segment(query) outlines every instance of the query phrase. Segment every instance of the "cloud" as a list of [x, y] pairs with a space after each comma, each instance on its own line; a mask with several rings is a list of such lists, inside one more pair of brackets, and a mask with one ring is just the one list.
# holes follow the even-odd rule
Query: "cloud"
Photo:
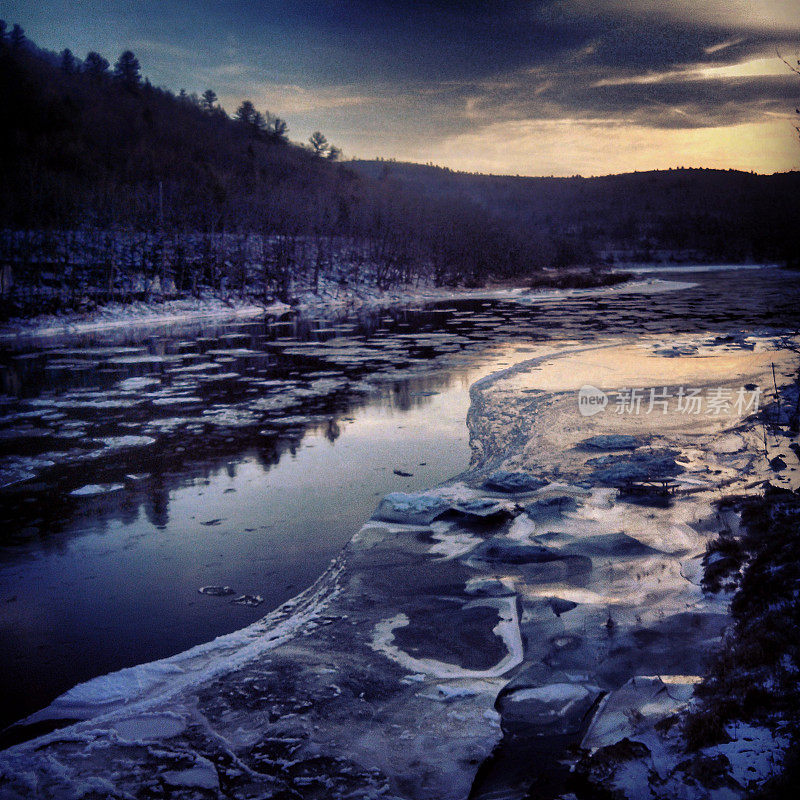
[[136, 39], [128, 46], [134, 51], [148, 55], [153, 55], [163, 58], [165, 57], [172, 60], [194, 60], [198, 54], [190, 48], [161, 40]]
[[744, 37], [736, 37], [704, 48], [704, 53], [708, 55], [724, 50], [732, 46], [740, 44], [744, 41]]
[[289, 84], [254, 82], [247, 86], [238, 85], [236, 95], [221, 95], [221, 102], [231, 108], [236, 107], [245, 98], [253, 101], [257, 108], [267, 109], [282, 116], [292, 115], [323, 114], [329, 111], [333, 111], [350, 113], [351, 109], [369, 106], [374, 107], [382, 103], [382, 98], [375, 95], [366, 95], [345, 86], [310, 89], [296, 84]]
[[46, 5], [10, 0], [13, 13], [35, 39], [56, 50], [70, 45], [77, 52], [90, 48], [113, 53], [137, 43], [144, 72], [157, 84], [197, 91], [213, 88], [230, 112], [245, 98], [288, 119], [292, 137], [301, 138], [318, 128], [351, 153], [387, 155], [436, 153], [448, 142], [495, 125], [512, 134], [516, 124], [561, 126], [565, 119], [581, 124], [591, 120], [655, 131], [653, 137], [665, 146], [679, 142], [677, 131], [687, 130], [693, 147], [706, 140], [697, 130], [772, 123], [776, 115], [791, 113], [797, 104], [798, 82], [775, 55], [777, 50], [793, 62], [800, 49], [800, 0], [502, 0], [199, 0], [188, 16], [185, 0], [86, 0], [79, 5], [62, 0]]
[[655, 4], [650, 0], [602, 0], [602, 4], [592, 0], [568, 0], [566, 5], [580, 13], [590, 13], [601, 5], [605, 13], [652, 20], [656, 18], [668, 19], [678, 24], [707, 26], [713, 28], [735, 27], [743, 30], [800, 31], [800, 0], [719, 0], [663, 0]]

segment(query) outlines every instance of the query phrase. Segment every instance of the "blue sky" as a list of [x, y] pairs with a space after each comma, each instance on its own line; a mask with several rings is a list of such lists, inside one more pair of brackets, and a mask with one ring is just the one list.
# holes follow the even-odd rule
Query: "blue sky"
[[516, 174], [593, 174], [675, 166], [732, 167], [767, 172], [800, 167], [800, 148], [794, 130], [794, 109], [800, 100], [800, 80], [778, 59], [777, 52], [794, 63], [800, 56], [800, 0], [477, 0], [422, 2], [379, 0], [240, 0], [191, 2], [174, 0], [5, 2], [1, 14], [10, 23], [19, 22], [36, 43], [53, 51], [68, 47], [81, 58], [92, 48], [113, 61], [124, 48], [134, 49], [151, 81], [176, 91], [214, 89], [230, 113], [244, 97], [288, 120], [291, 139], [302, 140], [319, 128], [350, 157], [382, 157], [444, 164], [455, 168]]

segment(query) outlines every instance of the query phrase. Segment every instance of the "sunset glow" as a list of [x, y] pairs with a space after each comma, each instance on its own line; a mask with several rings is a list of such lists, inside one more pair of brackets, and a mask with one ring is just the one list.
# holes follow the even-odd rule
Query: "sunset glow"
[[291, 139], [302, 140], [319, 128], [350, 157], [380, 157], [436, 163], [458, 169], [529, 175], [594, 174], [684, 166], [733, 168], [767, 173], [800, 168], [800, 151], [794, 128], [800, 81], [781, 59], [794, 63], [800, 54], [800, 0], [761, 3], [669, 0], [663, 3], [569, 0], [419, 3], [355, 0], [348, 2], [177, 2], [98, 2], [37, 4], [12, 0], [3, 13], [43, 46], [58, 51], [68, 46], [81, 58], [91, 48], [113, 59], [123, 48], [132, 47], [152, 83], [199, 93], [212, 87], [229, 113], [245, 98], [288, 120]]

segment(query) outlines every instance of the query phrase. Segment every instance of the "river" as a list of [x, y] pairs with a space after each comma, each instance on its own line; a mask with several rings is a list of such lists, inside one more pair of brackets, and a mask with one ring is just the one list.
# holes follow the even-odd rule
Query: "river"
[[441, 484], [469, 467], [471, 452], [466, 423], [470, 386], [484, 375], [529, 357], [544, 345], [554, 351], [633, 331], [681, 334], [703, 331], [784, 330], [796, 324], [797, 273], [763, 270], [695, 273], [675, 291], [613, 291], [460, 301], [328, 318], [249, 321], [98, 333], [54, 341], [20, 341], [0, 353], [0, 443], [2, 447], [0, 585], [0, 677], [4, 698], [1, 725], [42, 707], [74, 684], [113, 670], [170, 655], [248, 625], [310, 585], [389, 491], [416, 491]]

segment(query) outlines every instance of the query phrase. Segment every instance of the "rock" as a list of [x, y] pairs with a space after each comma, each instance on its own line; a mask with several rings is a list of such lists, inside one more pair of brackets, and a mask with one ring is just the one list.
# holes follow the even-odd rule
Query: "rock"
[[426, 525], [450, 509], [450, 503], [442, 498], [437, 496], [421, 494], [409, 494], [397, 492], [386, 495], [373, 515], [373, 519], [408, 524], [419, 524]]
[[403, 477], [413, 477], [413, 473], [411, 473], [398, 469], [394, 469], [393, 472], [396, 475]]
[[580, 443], [582, 447], [595, 450], [615, 451], [622, 450], [633, 450], [645, 444], [645, 440], [631, 435], [611, 434], [609, 435], [599, 435], [588, 438]]
[[525, 472], [496, 471], [483, 483], [487, 488], [508, 493], [525, 492], [533, 491], [547, 485], [548, 481], [537, 477]]

